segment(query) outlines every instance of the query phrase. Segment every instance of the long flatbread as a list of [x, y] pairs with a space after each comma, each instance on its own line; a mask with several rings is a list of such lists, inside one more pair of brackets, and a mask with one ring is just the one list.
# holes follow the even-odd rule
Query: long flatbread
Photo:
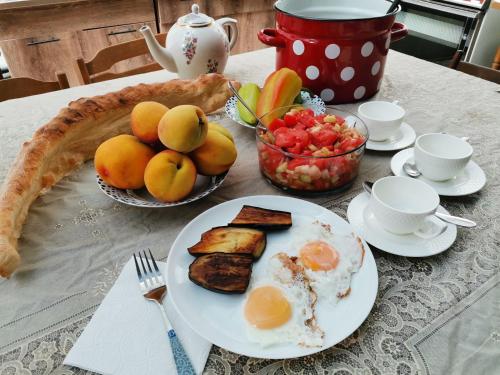
[[198, 106], [208, 113], [222, 107], [231, 94], [227, 86], [227, 79], [219, 74], [206, 74], [194, 80], [172, 80], [165, 83], [145, 84], [125, 88], [119, 91], [89, 98], [82, 98], [72, 102], [48, 123], [37, 130], [32, 139], [23, 144], [0, 190], [0, 276], [9, 277], [19, 265], [21, 260], [17, 247], [17, 243], [30, 207], [37, 197], [46, 192], [62, 178], [86, 161], [93, 158], [97, 147], [105, 140], [116, 135], [130, 132], [129, 117], [134, 105], [142, 101], [157, 101], [171, 108], [181, 104], [192, 104]]

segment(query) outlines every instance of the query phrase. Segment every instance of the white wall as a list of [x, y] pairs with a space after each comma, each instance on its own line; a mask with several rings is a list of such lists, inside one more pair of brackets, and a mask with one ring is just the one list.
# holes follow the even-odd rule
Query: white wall
[[482, 65], [490, 68], [495, 55], [496, 50], [500, 45], [500, 0], [492, 0], [490, 7], [487, 11], [484, 18], [475, 44], [471, 53], [470, 62], [478, 65]]

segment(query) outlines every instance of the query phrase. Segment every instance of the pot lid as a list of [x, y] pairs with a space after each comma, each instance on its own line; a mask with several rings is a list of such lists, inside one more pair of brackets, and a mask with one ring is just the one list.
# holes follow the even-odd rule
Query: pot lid
[[184, 16], [180, 17], [177, 21], [179, 25], [195, 27], [202, 27], [208, 25], [213, 22], [213, 18], [210, 17], [205, 14], [199, 12], [199, 7], [197, 4], [193, 4], [191, 8], [192, 12]]

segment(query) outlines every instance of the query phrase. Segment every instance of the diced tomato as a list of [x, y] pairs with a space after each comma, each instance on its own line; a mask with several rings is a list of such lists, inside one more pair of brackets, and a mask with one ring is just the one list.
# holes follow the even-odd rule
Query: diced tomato
[[325, 158], [319, 158], [315, 159], [313, 164], [315, 165], [321, 170], [327, 169], [329, 165], [329, 160], [331, 159]]
[[308, 108], [305, 109], [301, 112], [307, 114], [310, 116], [314, 116], [314, 111], [312, 109]]
[[332, 146], [337, 140], [338, 138], [338, 133], [332, 130], [327, 129], [323, 129], [318, 131], [317, 132], [311, 133], [312, 143], [319, 148], [324, 147]]
[[351, 140], [349, 139], [345, 139], [340, 143], [339, 148], [342, 152], [345, 152], [350, 145]]
[[310, 143], [310, 136], [308, 132], [304, 130], [298, 129], [291, 129], [291, 130], [295, 137], [297, 142], [300, 143], [303, 148], [307, 147]]
[[292, 114], [286, 113], [288, 114], [285, 114], [283, 119], [287, 127], [292, 127], [296, 125], [298, 121], [296, 116]]
[[268, 146], [265, 146], [265, 151], [262, 151], [261, 155], [262, 157], [262, 162], [264, 165], [265, 169], [273, 173], [276, 169], [281, 163], [283, 159], [283, 154], [279, 151], [275, 150]]
[[290, 147], [289, 147], [285, 150], [290, 153], [297, 154], [301, 154], [303, 150], [303, 148], [300, 143], [296, 143], [294, 146]]
[[294, 170], [296, 167], [309, 164], [309, 160], [305, 158], [297, 158], [290, 160], [287, 165], [287, 168], [290, 170]]
[[296, 143], [295, 137], [292, 133], [292, 129], [284, 127], [280, 128], [279, 128], [274, 132], [275, 140], [275, 145], [282, 148], [291, 147], [295, 145]]
[[284, 120], [277, 118], [276, 118], [269, 124], [268, 129], [272, 132], [281, 127], [285, 127], [286, 125]]
[[324, 114], [320, 114], [320, 115], [315, 116], [315, 118], [318, 122], [322, 123], [324, 122], [324, 118], [328, 115]]
[[345, 120], [342, 116], [338, 115], [335, 115], [336, 119], [336, 121], [338, 124], [342, 124], [346, 121]]

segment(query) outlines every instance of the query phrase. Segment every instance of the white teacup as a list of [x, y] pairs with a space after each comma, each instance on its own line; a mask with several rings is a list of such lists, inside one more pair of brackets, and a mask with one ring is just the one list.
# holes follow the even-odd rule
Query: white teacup
[[473, 152], [472, 146], [467, 142], [457, 137], [448, 134], [436, 133], [420, 135], [416, 140], [414, 150], [414, 157], [417, 168], [422, 174], [426, 178], [437, 181], [444, 181], [453, 178], [462, 172], [470, 160]]
[[412, 233], [423, 238], [432, 238], [443, 232], [446, 228], [446, 224], [433, 215], [439, 206], [440, 200], [439, 195], [428, 185], [421, 181], [407, 177], [399, 176], [390, 176], [377, 180], [372, 188], [369, 206], [376, 219], [384, 229], [392, 233], [400, 235]]
[[359, 116], [364, 122], [368, 128], [369, 134], [369, 139], [373, 141], [384, 141], [392, 137], [396, 134], [402, 123], [405, 115], [405, 110], [394, 102], [376, 101], [371, 101], [361, 104], [358, 108], [358, 112]]

